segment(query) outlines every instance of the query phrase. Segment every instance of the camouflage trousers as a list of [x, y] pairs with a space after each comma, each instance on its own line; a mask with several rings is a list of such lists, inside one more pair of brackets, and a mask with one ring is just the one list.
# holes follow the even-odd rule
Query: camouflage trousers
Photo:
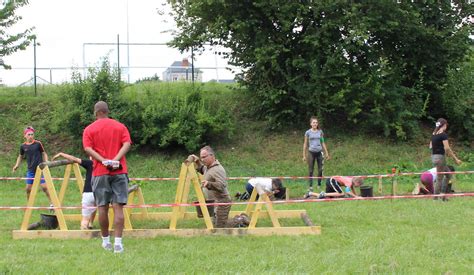
[[[223, 228], [227, 227], [228, 217], [231, 207], [231, 205], [220, 205], [216, 207], [215, 214], [216, 219], [215, 222], [215, 227], [218, 228]], [[217, 202], [231, 202], [231, 200], [230, 199], [226, 200], [221, 200]]]

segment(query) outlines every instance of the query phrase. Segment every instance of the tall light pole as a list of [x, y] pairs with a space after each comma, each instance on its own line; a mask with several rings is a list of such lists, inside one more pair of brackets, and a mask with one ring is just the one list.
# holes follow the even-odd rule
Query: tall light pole
[[126, 2], [126, 21], [127, 27], [126, 25], [127, 37], [127, 82], [130, 83], [130, 60], [129, 51], [130, 47], [129, 38], [129, 4], [128, 6], [129, 2], [128, 0]]
[[37, 43], [36, 42], [36, 38], [33, 38], [34, 55], [34, 68], [33, 72], [34, 92], [36, 97], [37, 95], [37, 85], [36, 78], [37, 80], [36, 73], [36, 47]]

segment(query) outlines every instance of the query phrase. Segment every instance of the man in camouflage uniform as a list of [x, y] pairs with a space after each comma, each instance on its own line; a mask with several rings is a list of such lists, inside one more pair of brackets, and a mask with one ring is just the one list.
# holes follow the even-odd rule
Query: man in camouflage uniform
[[[214, 150], [210, 146], [206, 146], [200, 149], [200, 158], [194, 155], [188, 156], [188, 161], [195, 162], [198, 171], [204, 175], [204, 179], [201, 183], [202, 187], [208, 190], [208, 200], [214, 200], [219, 203], [225, 203], [232, 202], [227, 187], [226, 172], [215, 156]], [[215, 224], [216, 228], [223, 228], [227, 226], [228, 216], [232, 205], [220, 205], [216, 207], [216, 217]]]

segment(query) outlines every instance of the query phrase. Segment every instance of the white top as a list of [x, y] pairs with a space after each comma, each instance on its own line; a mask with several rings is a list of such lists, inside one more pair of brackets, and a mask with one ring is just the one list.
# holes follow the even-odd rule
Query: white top
[[256, 177], [258, 178], [253, 178], [249, 179], [248, 183], [252, 185], [257, 191], [258, 194], [261, 195], [267, 192], [271, 192], [272, 190], [272, 179], [270, 178]]
[[428, 170], [428, 173], [429, 171], [432, 175], [433, 179], [433, 183], [436, 182], [437, 176], [437, 172], [436, 167], [433, 168]]

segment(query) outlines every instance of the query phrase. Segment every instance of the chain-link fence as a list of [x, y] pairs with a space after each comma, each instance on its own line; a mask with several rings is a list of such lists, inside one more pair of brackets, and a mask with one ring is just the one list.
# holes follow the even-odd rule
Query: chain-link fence
[[[203, 82], [213, 81], [222, 82], [232, 82], [240, 69], [229, 65], [225, 55], [230, 50], [215, 46], [205, 46], [205, 51], [201, 52], [190, 50], [182, 53], [164, 43], [83, 43], [82, 48], [82, 60], [69, 65], [59, 66], [50, 66], [37, 61], [36, 72], [36, 83], [41, 84], [57, 84], [71, 81], [72, 74], [75, 70], [84, 76], [88, 73], [88, 69], [100, 67], [103, 59], [108, 58], [110, 65], [114, 67], [120, 66], [123, 81], [130, 83], [145, 79], [158, 79], [164, 81], [190, 81]], [[19, 67], [12, 66], [11, 70], [0, 69], [0, 84], [11, 86], [33, 85], [34, 73], [34, 55], [31, 55], [31, 66]], [[36, 59], [48, 60], [41, 56], [41, 47], [38, 47]], [[25, 51], [21, 54], [31, 54]]]

